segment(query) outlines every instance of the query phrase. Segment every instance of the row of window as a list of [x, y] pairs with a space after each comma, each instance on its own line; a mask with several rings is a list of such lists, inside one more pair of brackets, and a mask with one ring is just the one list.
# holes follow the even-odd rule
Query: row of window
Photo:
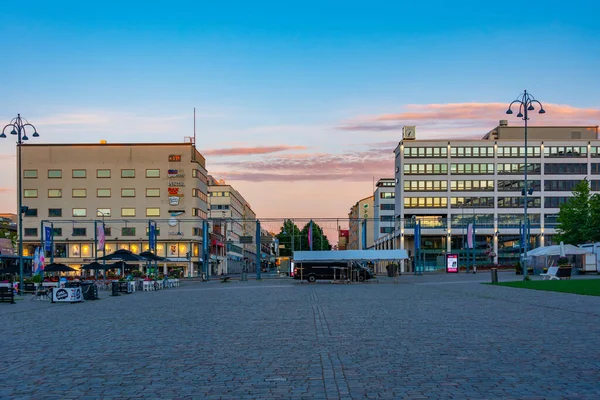
[[[122, 227], [120, 230], [120, 236], [136, 236], [136, 227]], [[71, 236], [78, 237], [83, 236], [87, 236], [87, 228], [83, 227], [73, 227]], [[33, 237], [38, 237], [38, 228], [24, 228], [24, 236]], [[56, 227], [53, 230], [53, 237], [62, 237], [63, 235], [62, 228]], [[104, 233], [106, 237], [112, 237], [112, 227], [104, 227]], [[160, 227], [156, 227], [156, 235], [160, 237]], [[148, 236], [148, 229], [146, 226], [146, 236]]]
[[[544, 157], [587, 157], [588, 151], [588, 146], [544, 146]], [[447, 147], [404, 147], [404, 158], [446, 158], [448, 154]], [[467, 158], [474, 157], [494, 157], [494, 146], [473, 146], [469, 147], [450, 147], [450, 157], [463, 157]], [[506, 158], [511, 157], [520, 158], [525, 156], [525, 146], [497, 146], [497, 156]], [[541, 146], [527, 146], [527, 157], [541, 157]], [[596, 146], [591, 146], [590, 151], [590, 157], [600, 157], [600, 147]]]
[[[493, 175], [495, 169], [499, 175], [508, 174], [524, 174], [525, 168], [525, 163], [498, 163], [495, 168], [492, 163], [483, 164], [477, 163], [450, 163], [450, 173], [454, 175], [468, 174], [479, 175]], [[405, 164], [403, 168], [405, 175], [448, 175], [448, 164]], [[587, 163], [546, 163], [544, 166], [544, 174], [587, 174]], [[527, 163], [527, 170], [528, 174], [537, 175], [541, 174], [542, 164], [538, 163]], [[591, 174], [600, 174], [600, 163], [591, 163]], [[397, 167], [396, 172], [400, 172]]]
[[383, 199], [390, 199], [395, 198], [395, 192], [381, 192], [380, 194], [380, 198]]
[[[146, 207], [146, 217], [160, 217], [160, 207]], [[87, 217], [87, 208], [72, 208], [72, 217]], [[136, 208], [121, 208], [121, 217], [136, 217]], [[63, 212], [62, 208], [48, 208], [48, 217], [63, 217]], [[98, 208], [96, 214], [97, 217], [111, 217], [112, 213], [111, 208]], [[31, 217], [38, 217], [38, 209], [34, 208], [28, 208], [28, 209], [24, 216]]]
[[[456, 208], [460, 209], [469, 208], [494, 208], [494, 197], [481, 197], [454, 197], [450, 198], [451, 208]], [[404, 197], [404, 208], [446, 208], [448, 199], [445, 197]], [[524, 197], [520, 196], [516, 197], [497, 197], [497, 208], [522, 208], [524, 203]], [[558, 208], [567, 201], [571, 197], [544, 197], [544, 208]], [[541, 197], [528, 197], [528, 207], [537, 208], [541, 207]]]
[[[491, 180], [451, 180], [450, 185], [450, 191], [495, 191], [495, 181]], [[404, 191], [408, 192], [413, 191], [447, 191], [448, 186], [447, 181], [442, 181], [438, 180], [432, 181], [404, 181]], [[577, 180], [544, 180], [544, 191], [572, 191], [581, 181]], [[497, 185], [498, 191], [521, 191], [524, 187], [524, 180], [498, 180]], [[541, 189], [541, 180], [532, 180], [528, 182], [527, 187], [539, 192]], [[600, 187], [600, 180], [590, 180], [591, 190], [598, 191]]]
[[[96, 197], [103, 198], [111, 197], [112, 191], [110, 188], [102, 188], [96, 190]], [[72, 198], [87, 198], [87, 189], [72, 189], [71, 194]], [[48, 189], [47, 196], [49, 198], [62, 198], [63, 193], [63, 189]], [[121, 188], [121, 197], [136, 197], [136, 190], [133, 188]], [[24, 198], [38, 198], [38, 189], [24, 189], [23, 194]], [[145, 188], [146, 197], [160, 197], [160, 189], [156, 188]]]
[[[28, 179], [34, 179], [38, 178], [38, 170], [32, 169], [23, 170], [23, 178]], [[63, 177], [62, 170], [58, 169], [52, 169], [47, 171], [47, 177], [52, 179], [61, 178]], [[72, 169], [72, 178], [87, 178], [87, 169]], [[96, 178], [111, 178], [111, 169], [96, 169]], [[136, 178], [135, 169], [121, 169], [121, 178]], [[146, 169], [146, 178], [160, 178], [160, 169]]]
[[211, 210], [229, 210], [230, 206], [228, 205], [211, 205]]

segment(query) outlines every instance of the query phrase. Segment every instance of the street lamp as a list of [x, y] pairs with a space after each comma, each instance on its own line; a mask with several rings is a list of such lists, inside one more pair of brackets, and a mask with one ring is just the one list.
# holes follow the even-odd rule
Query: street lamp
[[518, 96], [516, 100], [512, 101], [507, 109], [506, 114], [513, 114], [512, 108], [513, 104], [519, 104], [519, 109], [518, 118], [522, 118], [524, 121], [524, 144], [525, 148], [524, 155], [524, 186], [521, 194], [524, 196], [524, 210], [523, 235], [521, 239], [524, 243], [524, 259], [522, 265], [523, 275], [524, 279], [527, 279], [528, 272], [527, 265], [527, 255], [529, 243], [529, 234], [528, 230], [529, 226], [528, 218], [527, 214], [528, 210], [528, 195], [533, 194], [533, 188], [528, 188], [527, 178], [528, 170], [528, 134], [527, 130], [529, 117], [528, 113], [535, 110], [534, 104], [539, 105], [539, 114], [545, 114], [545, 110], [543, 109], [543, 105], [525, 90], [523, 94]]
[[23, 214], [28, 209], [22, 205], [22, 168], [21, 147], [24, 141], [30, 140], [27, 136], [27, 129], [33, 130], [32, 137], [39, 137], [36, 128], [26, 120], [24, 122], [19, 113], [16, 118], [12, 119], [11, 122], [4, 127], [0, 136], [3, 139], [7, 137], [5, 132], [10, 126], [10, 135], [17, 135], [17, 157], [18, 163], [17, 167], [18, 179], [18, 185], [17, 189], [18, 193], [18, 203], [17, 207], [19, 216], [18, 223], [19, 235], [18, 250], [20, 279], [19, 284], [19, 290], [23, 292], [23, 274], [24, 270], [23, 259]]

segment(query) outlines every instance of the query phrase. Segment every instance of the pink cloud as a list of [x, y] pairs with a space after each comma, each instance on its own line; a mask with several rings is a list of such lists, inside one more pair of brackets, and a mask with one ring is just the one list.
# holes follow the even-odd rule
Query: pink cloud
[[[448, 104], [411, 104], [406, 106], [406, 111], [398, 113], [385, 114], [368, 117], [358, 118], [339, 127], [336, 129], [351, 131], [400, 131], [404, 125], [416, 125], [424, 130], [453, 131], [468, 129], [470, 135], [476, 136], [475, 129], [479, 130], [480, 137], [495, 126], [500, 119], [508, 119], [510, 126], [522, 123], [521, 119], [517, 118], [518, 108], [513, 107], [514, 115], [505, 114], [509, 103], [450, 103]], [[531, 117], [531, 125], [598, 125], [600, 118], [600, 109], [574, 107], [569, 105], [555, 104], [543, 104], [547, 114], [537, 115], [537, 109]], [[460, 132], [463, 137], [465, 132]]]
[[221, 156], [255, 155], [268, 154], [286, 151], [291, 150], [303, 150], [307, 148], [304, 146], [291, 146], [282, 145], [278, 146], [268, 146], [246, 147], [225, 148], [204, 150], [202, 151], [202, 155]]

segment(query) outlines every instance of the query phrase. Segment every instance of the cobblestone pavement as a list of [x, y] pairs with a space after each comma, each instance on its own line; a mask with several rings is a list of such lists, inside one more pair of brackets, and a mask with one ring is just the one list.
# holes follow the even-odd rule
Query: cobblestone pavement
[[[197, 399], [499, 399], [600, 399], [600, 324], [600, 298], [481, 285], [490, 273], [474, 275], [401, 276], [397, 285], [384, 278], [380, 283], [339, 285], [325, 283], [302, 284], [286, 279], [226, 283], [184, 282], [180, 288], [112, 297], [103, 291], [101, 300], [75, 304], [52, 304], [24, 298], [15, 305], [0, 303], [0, 334], [2, 346], [0, 369], [0, 399], [162, 398]], [[514, 276], [501, 274], [501, 280]]]

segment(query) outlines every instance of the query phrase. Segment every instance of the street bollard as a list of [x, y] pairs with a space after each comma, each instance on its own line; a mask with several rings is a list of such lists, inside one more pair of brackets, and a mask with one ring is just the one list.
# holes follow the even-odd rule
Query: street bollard
[[112, 296], [119, 296], [119, 282], [112, 282], [111, 288], [112, 290]]
[[498, 272], [497, 268], [491, 268], [491, 283], [498, 283]]
[[247, 272], [242, 272], [241, 279], [241, 281], [247, 281]]

